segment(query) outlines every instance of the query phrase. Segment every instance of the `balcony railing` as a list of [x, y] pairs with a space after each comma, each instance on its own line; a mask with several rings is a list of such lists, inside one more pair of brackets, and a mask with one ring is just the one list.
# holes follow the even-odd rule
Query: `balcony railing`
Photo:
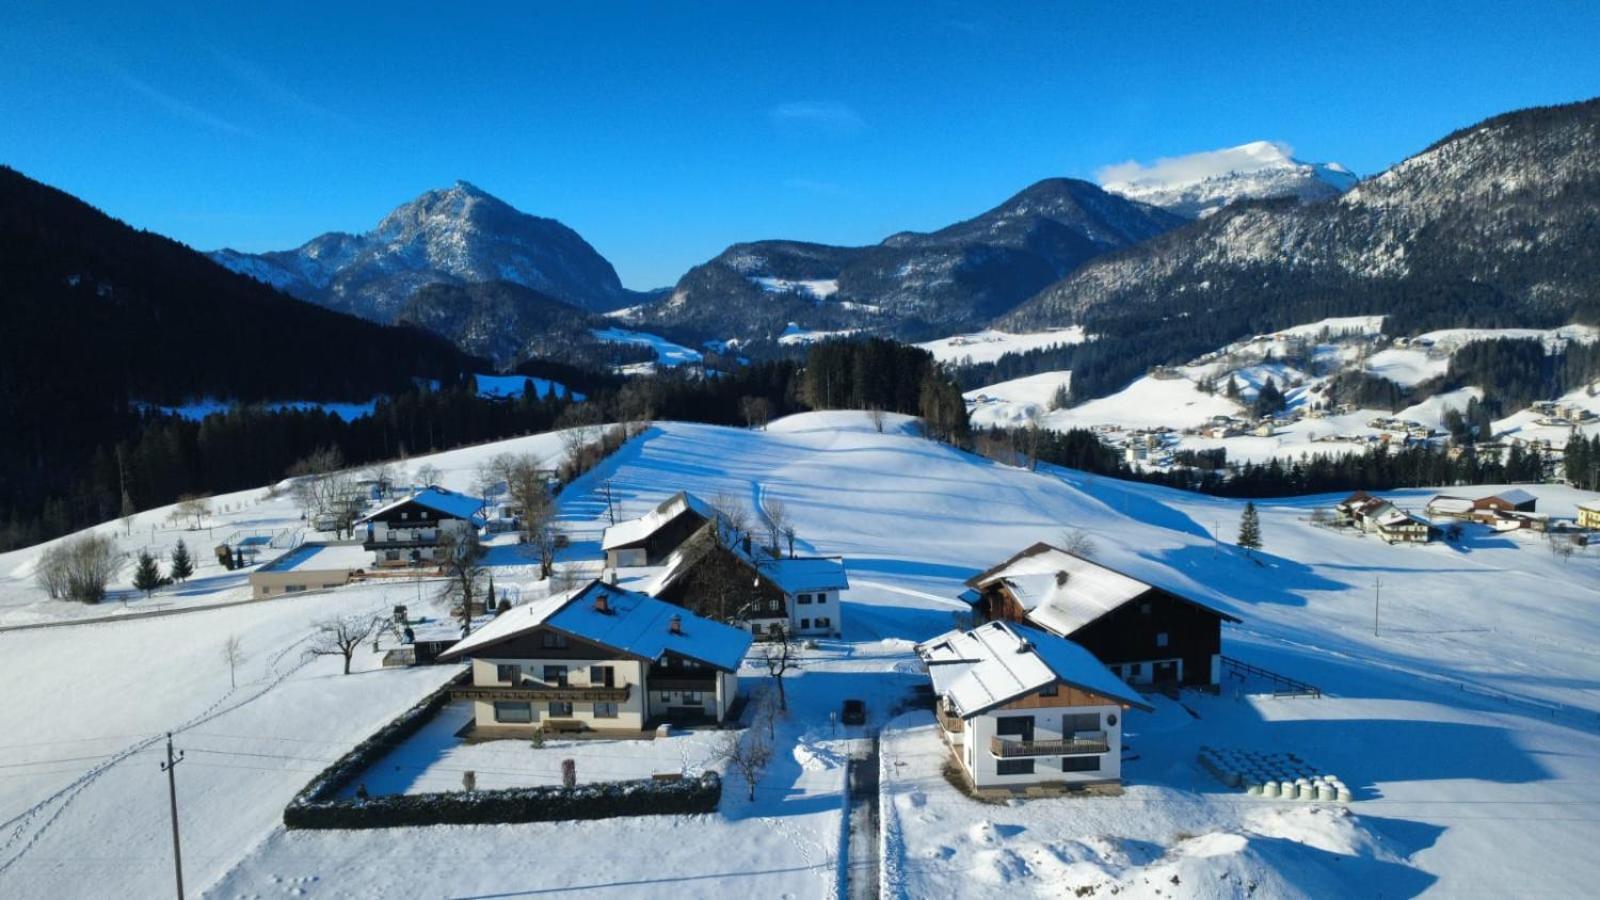
[[452, 690], [452, 698], [457, 699], [520, 701], [595, 702], [624, 702], [630, 697], [631, 685], [626, 684], [612, 687], [596, 686], [567, 686], [527, 683], [519, 686], [506, 685], [474, 686], [464, 686]]
[[998, 758], [1006, 758], [1101, 753], [1110, 752], [1106, 731], [1093, 732], [1080, 732], [1069, 738], [1050, 740], [1025, 740], [995, 736], [991, 738], [991, 754]]

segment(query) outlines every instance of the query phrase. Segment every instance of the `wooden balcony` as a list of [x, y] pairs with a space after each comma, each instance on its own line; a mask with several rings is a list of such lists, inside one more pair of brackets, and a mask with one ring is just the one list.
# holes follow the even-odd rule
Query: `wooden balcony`
[[1079, 732], [1071, 738], [1064, 739], [1031, 741], [997, 736], [991, 738], [991, 754], [998, 758], [1010, 758], [1101, 753], [1109, 752], [1109, 745], [1106, 732]]
[[630, 697], [631, 685], [626, 684], [612, 687], [594, 686], [565, 686], [534, 683], [525, 683], [519, 686], [505, 685], [476, 686], [470, 685], [452, 689], [452, 698], [491, 701], [619, 702], [624, 702]]
[[962, 734], [966, 728], [964, 720], [949, 713], [941, 707], [936, 710], [937, 720], [947, 734]]

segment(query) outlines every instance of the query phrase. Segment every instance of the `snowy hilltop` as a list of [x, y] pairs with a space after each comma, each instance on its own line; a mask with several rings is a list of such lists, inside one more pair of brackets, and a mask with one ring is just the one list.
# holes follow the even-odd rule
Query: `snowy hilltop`
[[1109, 192], [1169, 210], [1191, 218], [1202, 218], [1237, 200], [1293, 197], [1303, 201], [1333, 198], [1354, 186], [1359, 179], [1340, 163], [1311, 163], [1294, 158], [1291, 146], [1281, 142], [1257, 141], [1234, 147], [1160, 159], [1148, 164], [1133, 161], [1107, 166], [1098, 173], [1102, 187]]

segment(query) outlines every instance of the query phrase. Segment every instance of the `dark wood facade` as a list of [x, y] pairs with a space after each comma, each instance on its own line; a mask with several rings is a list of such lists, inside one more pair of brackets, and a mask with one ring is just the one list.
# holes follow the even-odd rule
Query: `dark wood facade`
[[686, 547], [685, 569], [656, 594], [659, 599], [681, 606], [698, 615], [720, 621], [743, 620], [789, 619], [788, 597], [782, 589], [715, 539], [709, 528], [694, 536], [692, 545]]
[[658, 565], [688, 540], [708, 525], [709, 520], [693, 509], [687, 507], [641, 540], [609, 548], [615, 550], [642, 548], [646, 556], [645, 565]]
[[[1180, 683], [1184, 685], [1207, 685], [1212, 683], [1212, 660], [1221, 650], [1221, 614], [1154, 587], [1071, 633], [1062, 635], [1087, 649], [1106, 665], [1120, 668], [1120, 674], [1129, 680]], [[1038, 627], [1042, 624], [1028, 618], [1027, 612], [1012, 596], [1002, 582], [995, 582], [984, 589], [975, 610], [984, 622], [998, 619]], [[1128, 669], [1133, 663], [1142, 666], [1136, 674]], [[1172, 660], [1182, 660], [1180, 676]]]

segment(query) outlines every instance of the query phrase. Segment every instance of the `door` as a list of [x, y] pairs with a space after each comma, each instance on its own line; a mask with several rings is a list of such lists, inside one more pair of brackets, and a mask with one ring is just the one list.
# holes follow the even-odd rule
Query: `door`
[[1176, 661], [1162, 661], [1153, 664], [1153, 681], [1158, 682], [1170, 682], [1178, 680], [1178, 665]]

